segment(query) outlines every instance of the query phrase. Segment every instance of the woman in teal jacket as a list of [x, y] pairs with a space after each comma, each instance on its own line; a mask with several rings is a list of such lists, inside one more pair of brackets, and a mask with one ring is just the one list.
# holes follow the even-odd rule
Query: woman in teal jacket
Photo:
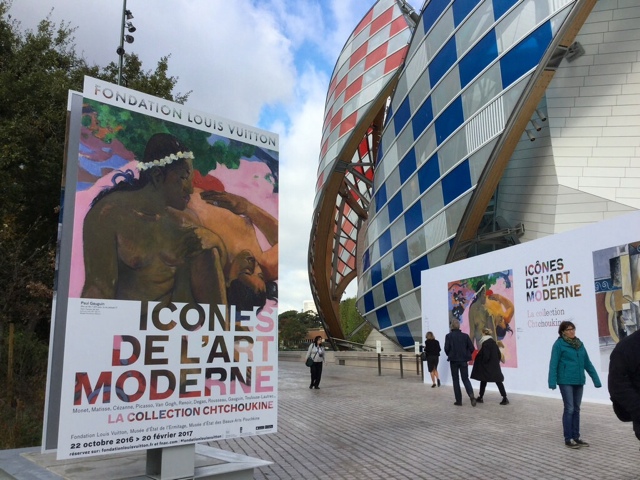
[[577, 448], [589, 446], [589, 444], [580, 438], [580, 406], [582, 398], [584, 385], [586, 381], [585, 371], [589, 374], [596, 388], [601, 388], [601, 382], [595, 369], [582, 342], [576, 336], [575, 325], [569, 321], [562, 321], [559, 327], [559, 337], [555, 342], [552, 348], [548, 379], [549, 388], [553, 390], [558, 386], [562, 396], [564, 407], [562, 419], [565, 445], [570, 448]]

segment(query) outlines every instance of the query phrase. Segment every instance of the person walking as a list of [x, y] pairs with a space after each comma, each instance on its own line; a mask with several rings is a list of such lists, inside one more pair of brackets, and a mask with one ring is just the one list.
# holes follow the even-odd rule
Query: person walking
[[322, 374], [323, 366], [325, 358], [325, 350], [322, 344], [324, 339], [320, 336], [316, 336], [312, 344], [308, 347], [307, 358], [311, 358], [314, 364], [310, 367], [311, 381], [309, 389], [313, 388], [318, 389]]
[[479, 395], [476, 399], [476, 403], [483, 403], [483, 397], [488, 382], [496, 383], [498, 389], [502, 397], [501, 405], [508, 405], [509, 403], [504, 385], [503, 386], [504, 376], [502, 373], [500, 364], [502, 357], [499, 347], [492, 335], [493, 332], [488, 328], [485, 328], [481, 331], [483, 335], [480, 340], [480, 349], [475, 358], [471, 374], [472, 379], [480, 381], [480, 388]]
[[601, 382], [595, 369], [590, 360], [584, 344], [576, 336], [576, 326], [570, 321], [562, 321], [558, 329], [559, 337], [553, 344], [549, 366], [548, 383], [550, 389], [554, 390], [558, 385], [562, 397], [564, 406], [562, 420], [564, 438], [566, 446], [573, 449], [590, 446], [587, 442], [581, 439], [580, 430], [580, 409], [584, 385], [586, 381], [585, 371], [589, 374], [596, 388], [601, 388]]
[[424, 350], [426, 356], [427, 366], [432, 382], [432, 388], [439, 387], [441, 384], [437, 368], [438, 366], [441, 349], [439, 341], [435, 339], [434, 335], [430, 330], [426, 335]]
[[633, 422], [633, 429], [636, 436], [640, 441], [640, 329], [627, 337], [620, 340], [610, 355], [608, 383], [608, 388], [614, 411], [617, 417], [624, 422]]
[[455, 319], [451, 321], [450, 333], [445, 336], [445, 345], [444, 349], [450, 363], [455, 400], [454, 406], [462, 406], [462, 401], [461, 390], [459, 382], [461, 378], [472, 406], [476, 407], [476, 401], [472, 387], [468, 377], [468, 362], [471, 360], [474, 347], [469, 335], [460, 331], [460, 324], [459, 320]]

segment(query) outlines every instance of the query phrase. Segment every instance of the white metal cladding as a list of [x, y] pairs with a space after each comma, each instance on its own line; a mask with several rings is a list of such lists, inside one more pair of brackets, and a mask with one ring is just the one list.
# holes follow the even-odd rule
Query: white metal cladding
[[488, 140], [497, 134], [503, 131], [505, 126], [505, 120], [503, 102], [503, 97], [501, 96], [494, 101], [482, 110], [472, 119], [465, 126], [466, 133], [467, 149], [468, 152], [473, 152]]

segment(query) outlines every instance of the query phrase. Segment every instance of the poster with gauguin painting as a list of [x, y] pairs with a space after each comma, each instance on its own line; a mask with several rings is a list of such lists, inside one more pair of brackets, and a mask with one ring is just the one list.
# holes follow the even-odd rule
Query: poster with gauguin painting
[[491, 332], [491, 336], [496, 340], [501, 351], [504, 355], [504, 367], [517, 367], [517, 346], [515, 333], [516, 327], [516, 318], [514, 304], [513, 275], [512, 270], [507, 270], [459, 280], [448, 283], [448, 303], [449, 321], [456, 319], [460, 321], [461, 330], [469, 335], [476, 349], [480, 348], [480, 341], [483, 335], [482, 330], [487, 327]]

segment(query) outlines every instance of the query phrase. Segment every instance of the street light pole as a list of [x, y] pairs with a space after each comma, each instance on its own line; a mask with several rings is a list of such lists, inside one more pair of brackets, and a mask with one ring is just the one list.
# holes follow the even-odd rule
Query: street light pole
[[122, 81], [122, 77], [123, 59], [125, 51], [124, 50], [124, 33], [125, 29], [126, 7], [126, 0], [123, 0], [122, 17], [121, 26], [120, 43], [116, 53], [119, 55], [119, 58], [117, 85], [121, 85]]

